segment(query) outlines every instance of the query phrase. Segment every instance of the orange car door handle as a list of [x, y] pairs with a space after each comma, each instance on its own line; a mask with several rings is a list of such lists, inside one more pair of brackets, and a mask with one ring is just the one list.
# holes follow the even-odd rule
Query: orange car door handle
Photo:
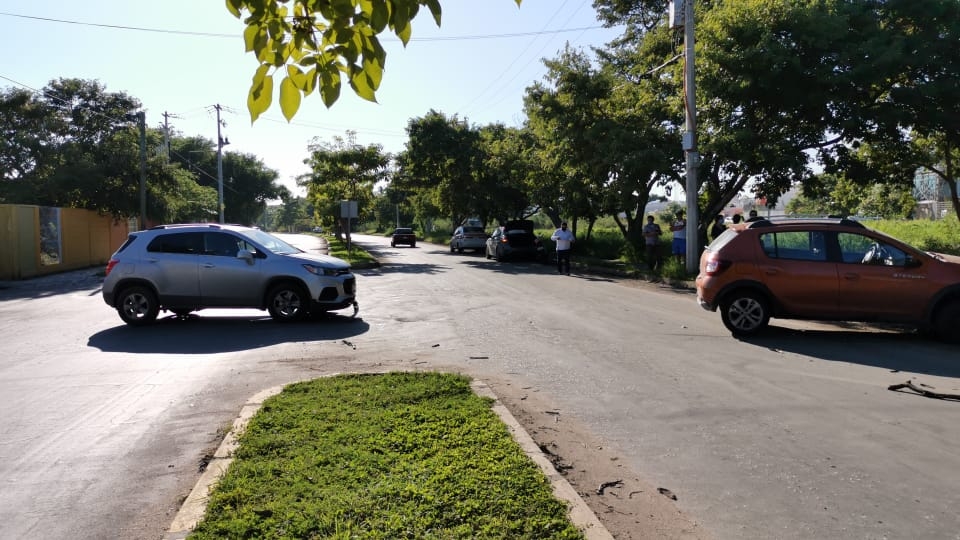
[[845, 275], [844, 273], [844, 278], [848, 280], [855, 280], [859, 279], [859, 275], [855, 273], [846, 273]]
[[763, 271], [768, 275], [777, 275], [779, 272], [779, 270], [775, 268], [767, 268]]

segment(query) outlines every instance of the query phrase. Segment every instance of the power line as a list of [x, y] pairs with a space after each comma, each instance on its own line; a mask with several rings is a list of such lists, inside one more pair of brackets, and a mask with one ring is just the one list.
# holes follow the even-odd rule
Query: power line
[[[236, 39], [239, 34], [230, 34], [166, 29], [97, 23], [52, 18], [26, 15], [6, 12], [0, 12], [0, 16], [4, 16], [48, 22], [120, 30], [191, 36]], [[548, 30], [544, 29], [539, 31], [497, 34], [487, 34], [456, 36], [422, 37], [412, 37], [409, 41], [418, 42], [425, 42], [458, 41], [490, 39], [503, 39], [565, 33], [591, 30], [605, 28], [599, 25], [586, 27], [554, 29]], [[401, 42], [395, 38], [384, 38], [381, 42]]]
[[[518, 53], [507, 67], [501, 71], [500, 75], [488, 84], [486, 88], [479, 93], [464, 106], [459, 109], [461, 110], [469, 111], [470, 107], [479, 99], [483, 96], [501, 80], [504, 76], [513, 66], [526, 52], [533, 44], [537, 40], [530, 40], [524, 49]], [[557, 15], [565, 6], [569, 0], [564, 0], [563, 4], [555, 11], [547, 21], [544, 26], [549, 25]]]

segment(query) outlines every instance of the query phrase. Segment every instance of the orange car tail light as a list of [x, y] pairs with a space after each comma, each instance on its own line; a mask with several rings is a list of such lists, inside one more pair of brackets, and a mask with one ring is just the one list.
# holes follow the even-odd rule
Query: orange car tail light
[[708, 259], [705, 264], [704, 273], [709, 276], [715, 276], [720, 274], [730, 267], [733, 263], [731, 261], [722, 259]]

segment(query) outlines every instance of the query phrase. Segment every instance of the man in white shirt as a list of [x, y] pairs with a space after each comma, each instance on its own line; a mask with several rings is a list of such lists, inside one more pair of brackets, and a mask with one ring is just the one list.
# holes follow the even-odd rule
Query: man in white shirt
[[575, 240], [573, 233], [567, 229], [567, 223], [562, 221], [561, 227], [554, 232], [550, 239], [556, 243], [557, 261], [557, 268], [559, 273], [565, 273], [570, 276], [570, 255], [572, 244]]
[[684, 212], [681, 210], [676, 213], [676, 219], [672, 224], [670, 228], [673, 233], [672, 248], [672, 253], [680, 264], [684, 264], [686, 252], [686, 228], [687, 222], [684, 217]]

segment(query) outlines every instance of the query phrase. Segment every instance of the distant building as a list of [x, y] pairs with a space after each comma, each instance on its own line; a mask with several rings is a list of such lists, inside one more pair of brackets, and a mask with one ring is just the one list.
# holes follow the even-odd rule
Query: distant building
[[915, 213], [916, 218], [935, 219], [941, 219], [947, 215], [951, 207], [948, 201], [951, 195], [948, 187], [937, 174], [927, 169], [920, 168], [915, 174], [913, 195], [917, 202]]

